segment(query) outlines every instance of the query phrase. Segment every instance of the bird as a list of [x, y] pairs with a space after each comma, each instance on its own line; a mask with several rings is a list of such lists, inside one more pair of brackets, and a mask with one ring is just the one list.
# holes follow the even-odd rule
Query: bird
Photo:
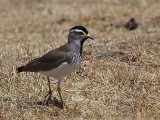
[[133, 30], [137, 28], [139, 24], [136, 22], [135, 18], [131, 18], [124, 26], [125, 28], [129, 30]]
[[34, 59], [29, 62], [25, 65], [17, 68], [17, 73], [24, 72], [37, 72], [47, 77], [48, 85], [49, 90], [47, 96], [46, 94], [45, 98], [49, 97], [48, 98], [46, 102], [46, 105], [49, 105], [49, 101], [51, 101], [52, 94], [50, 77], [55, 78], [57, 81], [57, 89], [60, 99], [61, 103], [61, 107], [63, 110], [64, 102], [61, 94], [61, 90], [60, 86], [62, 82], [67, 76], [73, 72], [79, 67], [82, 60], [83, 49], [83, 45], [84, 43], [87, 39], [91, 39], [93, 40], [94, 38], [90, 36], [88, 30], [83, 26], [80, 25], [72, 27], [69, 31], [68, 38], [68, 42], [62, 46], [59, 47], [52, 50], [40, 57]]

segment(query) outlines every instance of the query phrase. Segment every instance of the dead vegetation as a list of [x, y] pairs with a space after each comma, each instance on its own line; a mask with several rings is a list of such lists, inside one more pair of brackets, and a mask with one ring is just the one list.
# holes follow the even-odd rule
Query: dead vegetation
[[[112, 0], [102, 0], [98, 1], [94, 0], [78, 0], [74, 1], [56, 0], [37, 0], [33, 1], [29, 0], [1, 0], [0, 5], [0, 77], [0, 120], [7, 120], [14, 119], [35, 120], [42, 119], [46, 120], [61, 119], [85, 119], [136, 120], [160, 120], [160, 99], [159, 95], [160, 77], [160, 6], [160, 2], [157, 0]], [[62, 85], [63, 96], [68, 108], [63, 110], [60, 109], [51, 104], [50, 107], [39, 105], [36, 102], [43, 100], [45, 95], [47, 92], [47, 81], [45, 77], [36, 73], [18, 74], [16, 72], [16, 67], [24, 64], [34, 58], [42, 55], [48, 51], [65, 43], [67, 40], [68, 29], [75, 25], [79, 25], [80, 24], [86, 26], [89, 30], [91, 35], [95, 37], [95, 41], [88, 41], [84, 46], [84, 59], [82, 64], [78, 71], [77, 71], [67, 78]], [[142, 24], [135, 31], [129, 31], [124, 28], [107, 27], [108, 24], [129, 20], [132, 16]], [[55, 98], [58, 94], [54, 91], [56, 88], [56, 81], [52, 80], [52, 86]]]

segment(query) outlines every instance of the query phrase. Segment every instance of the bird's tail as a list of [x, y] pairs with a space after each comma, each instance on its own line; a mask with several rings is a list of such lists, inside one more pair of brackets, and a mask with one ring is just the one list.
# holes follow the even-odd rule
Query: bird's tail
[[23, 72], [23, 70], [24, 66], [19, 67], [17, 69], [17, 73]]

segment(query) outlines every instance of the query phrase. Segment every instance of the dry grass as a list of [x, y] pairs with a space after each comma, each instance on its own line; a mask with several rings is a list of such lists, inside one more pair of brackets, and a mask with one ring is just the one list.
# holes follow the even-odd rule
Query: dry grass
[[[0, 0], [0, 7], [0, 69], [0, 120], [7, 120], [14, 119], [33, 120], [74, 119], [81, 120], [79, 119], [124, 120], [160, 120], [160, 115], [160, 43], [160, 4], [159, 0], [100, 0], [75, 0], [77, 1], [70, 0], [64, 1], [66, 0], [33, 0]], [[68, 107], [68, 110], [62, 110], [52, 105], [49, 107], [37, 105], [36, 102], [42, 100], [48, 89], [46, 78], [36, 73], [28, 73], [16, 74], [16, 67], [24, 64], [34, 58], [42, 55], [48, 51], [65, 43], [67, 40], [68, 31], [72, 26], [80, 24], [86, 26], [95, 38], [94, 42], [88, 40], [84, 46], [84, 60], [79, 70], [67, 78], [62, 85], [62, 90], [65, 101]], [[124, 28], [107, 27], [108, 24], [122, 21], [126, 21], [131, 17], [135, 17], [141, 24], [139, 28], [134, 31], [128, 31]], [[57, 96], [56, 90], [56, 81], [52, 80], [52, 87], [54, 90], [54, 96]]]

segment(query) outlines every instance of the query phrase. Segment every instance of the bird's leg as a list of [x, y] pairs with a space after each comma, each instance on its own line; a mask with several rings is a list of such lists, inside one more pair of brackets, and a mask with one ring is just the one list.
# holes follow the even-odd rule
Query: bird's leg
[[58, 83], [58, 85], [57, 90], [61, 101], [61, 105], [63, 106], [61, 106], [63, 110], [64, 101], [63, 103], [63, 101], [61, 93], [60, 83]]
[[[48, 94], [45, 96], [46, 99], [48, 97], [47, 101], [46, 102], [47, 105], [49, 105], [49, 101], [51, 101], [51, 96], [52, 96], [52, 90], [51, 91], [50, 80], [48, 76], [47, 79], [48, 80], [48, 87], [49, 87], [49, 91], [48, 91]], [[48, 96], [49, 96], [49, 97]]]

